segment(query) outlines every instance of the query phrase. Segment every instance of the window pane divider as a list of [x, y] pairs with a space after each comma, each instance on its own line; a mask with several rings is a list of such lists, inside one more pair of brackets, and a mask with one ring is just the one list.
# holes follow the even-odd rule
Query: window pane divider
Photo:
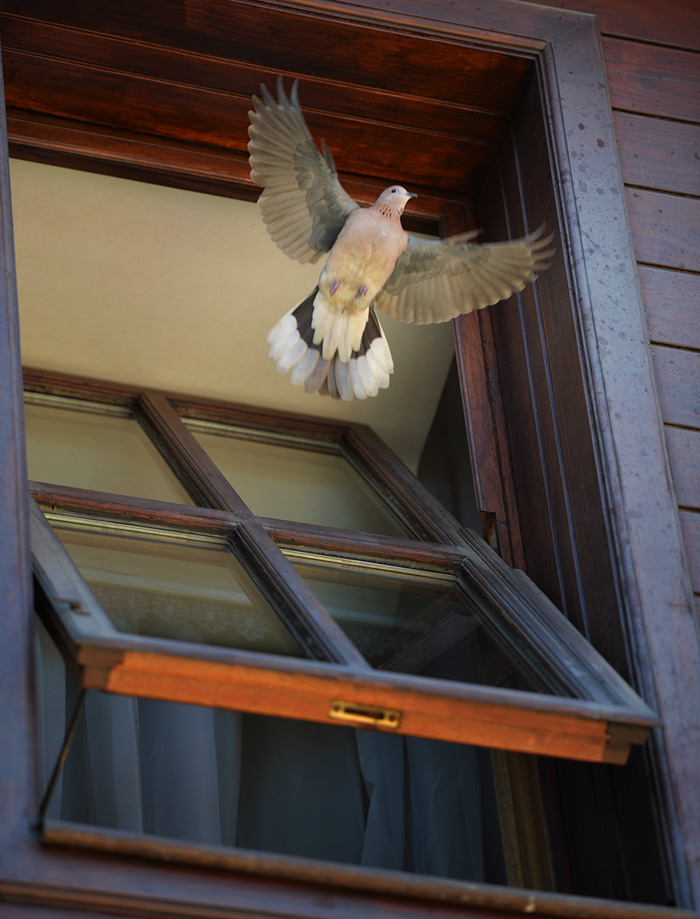
[[[349, 530], [261, 517], [255, 518], [281, 548], [317, 549], [327, 554], [329, 558], [344, 557], [351, 554], [389, 561], [398, 556], [408, 564], [434, 565], [456, 571], [465, 552], [464, 546], [377, 535]], [[173, 528], [184, 525], [208, 528], [212, 531], [228, 527], [241, 520], [235, 512], [219, 508], [189, 506], [140, 498], [112, 494], [47, 483], [29, 481], [29, 490], [41, 506], [48, 508], [54, 503], [66, 512], [127, 517], [137, 522], [153, 522]]]
[[265, 590], [273, 595], [278, 611], [280, 603], [293, 609], [299, 619], [312, 635], [330, 661], [368, 671], [370, 666], [345, 633], [327, 611], [261, 525], [255, 522], [248, 522], [241, 526], [238, 532], [245, 557], [252, 562], [258, 571], [265, 570]]
[[344, 455], [364, 477], [381, 495], [397, 516], [410, 525], [419, 540], [434, 539], [442, 543], [463, 543], [463, 528], [453, 516], [441, 506], [391, 449], [368, 426], [359, 424], [347, 428], [340, 442]]
[[234, 512], [241, 519], [251, 519], [252, 513], [229, 482], [199, 445], [164, 395], [149, 391], [142, 394], [137, 403], [137, 413], [152, 437], [184, 481], [194, 497], [216, 507]]
[[64, 374], [33, 368], [23, 367], [23, 385], [25, 390], [33, 393], [59, 396], [77, 400], [90, 401], [104, 405], [120, 406], [131, 409], [139, 395], [139, 390], [132, 386], [110, 383], [99, 380], [69, 376]]
[[340, 699], [359, 707], [387, 708], [401, 713], [395, 732], [411, 736], [590, 761], [625, 763], [631, 743], [642, 743], [652, 720], [594, 702], [470, 684], [444, 686], [440, 680], [349, 668], [330, 663], [293, 659], [225, 649], [186, 647], [174, 654], [163, 640], [121, 636], [117, 639], [97, 639], [79, 647], [78, 661], [83, 686], [117, 694], [165, 700], [331, 724], [335, 723], [330, 713], [334, 702]]
[[302, 439], [317, 444], [320, 449], [334, 447], [340, 440], [347, 429], [347, 424], [322, 418], [249, 407], [240, 405], [209, 402], [194, 398], [189, 398], [178, 394], [168, 397], [172, 406], [180, 416], [196, 423], [197, 421], [210, 422], [235, 429], [237, 433], [247, 432], [250, 437], [282, 443], [287, 436], [296, 441]]
[[239, 522], [239, 518], [232, 512], [224, 509], [183, 505], [149, 499], [124, 496], [45, 483], [29, 481], [29, 491], [40, 505], [47, 508], [55, 506], [65, 513], [80, 514], [129, 519], [144, 524], [152, 522], [164, 527], [176, 528], [182, 526], [198, 527], [213, 532], [223, 531]]

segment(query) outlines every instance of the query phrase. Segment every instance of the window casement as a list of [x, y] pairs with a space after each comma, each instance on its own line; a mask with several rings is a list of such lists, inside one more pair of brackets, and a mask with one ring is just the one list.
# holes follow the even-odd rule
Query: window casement
[[[656, 720], [652, 712], [522, 573], [511, 570], [483, 540], [458, 525], [372, 432], [361, 426], [343, 426], [172, 397], [44, 376], [26, 372], [29, 473], [37, 463], [48, 481], [32, 483], [32, 539], [40, 614], [85, 688], [322, 722], [366, 725], [400, 734], [585, 760], [622, 763]], [[80, 477], [81, 451], [87, 451], [91, 476], [110, 478], [109, 463], [121, 469], [119, 439], [109, 437], [110, 425], [126, 419], [157, 446], [147, 464], [162, 460], [161, 479], [190, 493], [187, 504], [95, 491], [64, 484], [64, 475]], [[373, 510], [365, 519], [379, 534], [255, 514], [256, 501], [274, 508], [274, 495], [296, 487], [299, 510], [342, 522], [344, 492], [350, 485]], [[346, 477], [336, 481], [339, 510], [315, 466], [332, 458]], [[243, 456], [252, 508], [235, 489], [238, 455]], [[286, 471], [292, 461], [308, 468], [306, 493]], [[69, 442], [88, 420], [95, 428], [76, 449]], [[441, 672], [441, 660], [463, 645], [461, 661]], [[269, 449], [278, 474], [275, 482], [260, 458]], [[218, 468], [197, 438], [220, 454]], [[228, 477], [221, 471], [228, 457], [233, 468]], [[57, 453], [58, 470], [53, 477], [51, 457]], [[146, 489], [148, 476], [133, 476]], [[175, 622], [173, 607], [184, 609]], [[253, 464], [245, 453], [254, 446]]]

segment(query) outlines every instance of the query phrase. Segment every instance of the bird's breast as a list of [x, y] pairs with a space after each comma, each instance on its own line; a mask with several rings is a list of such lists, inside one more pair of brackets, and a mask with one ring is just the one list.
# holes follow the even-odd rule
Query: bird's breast
[[319, 286], [330, 305], [337, 309], [353, 312], [364, 310], [380, 291], [393, 271], [396, 260], [405, 247], [402, 235], [392, 231], [385, 220], [377, 219], [372, 216], [363, 220], [348, 221], [332, 248], [319, 280]]

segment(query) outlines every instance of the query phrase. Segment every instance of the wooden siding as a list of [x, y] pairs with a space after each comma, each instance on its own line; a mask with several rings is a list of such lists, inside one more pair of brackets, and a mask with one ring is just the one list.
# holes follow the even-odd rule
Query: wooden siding
[[572, 11], [595, 13], [599, 19], [621, 165], [647, 323], [653, 366], [693, 590], [700, 599], [700, 496], [698, 458], [700, 447], [700, 5], [694, 0], [677, 0], [672, 11], [649, 0], [547, 0], [547, 4]]

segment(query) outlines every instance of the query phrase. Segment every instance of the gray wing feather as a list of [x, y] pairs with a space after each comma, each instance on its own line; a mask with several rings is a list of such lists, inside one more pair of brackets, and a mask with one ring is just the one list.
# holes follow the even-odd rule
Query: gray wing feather
[[547, 267], [554, 250], [550, 247], [552, 236], [543, 237], [543, 228], [516, 241], [478, 245], [472, 242], [477, 233], [464, 234], [440, 241], [424, 240], [411, 236], [407, 248], [397, 261], [393, 272], [376, 300], [377, 306], [395, 318], [420, 324], [441, 322], [500, 301], [521, 290]]
[[266, 86], [261, 86], [263, 101], [253, 96], [254, 111], [249, 112], [250, 119], [248, 148], [252, 180], [265, 188], [258, 201], [264, 223], [273, 240], [285, 254], [303, 263], [316, 261], [322, 253], [329, 251], [348, 217], [358, 206], [346, 193], [339, 182], [333, 157], [323, 142], [321, 154], [315, 145], [298, 104], [298, 80], [292, 85], [291, 100], [287, 98], [280, 78], [277, 85], [278, 102], [274, 100]]

